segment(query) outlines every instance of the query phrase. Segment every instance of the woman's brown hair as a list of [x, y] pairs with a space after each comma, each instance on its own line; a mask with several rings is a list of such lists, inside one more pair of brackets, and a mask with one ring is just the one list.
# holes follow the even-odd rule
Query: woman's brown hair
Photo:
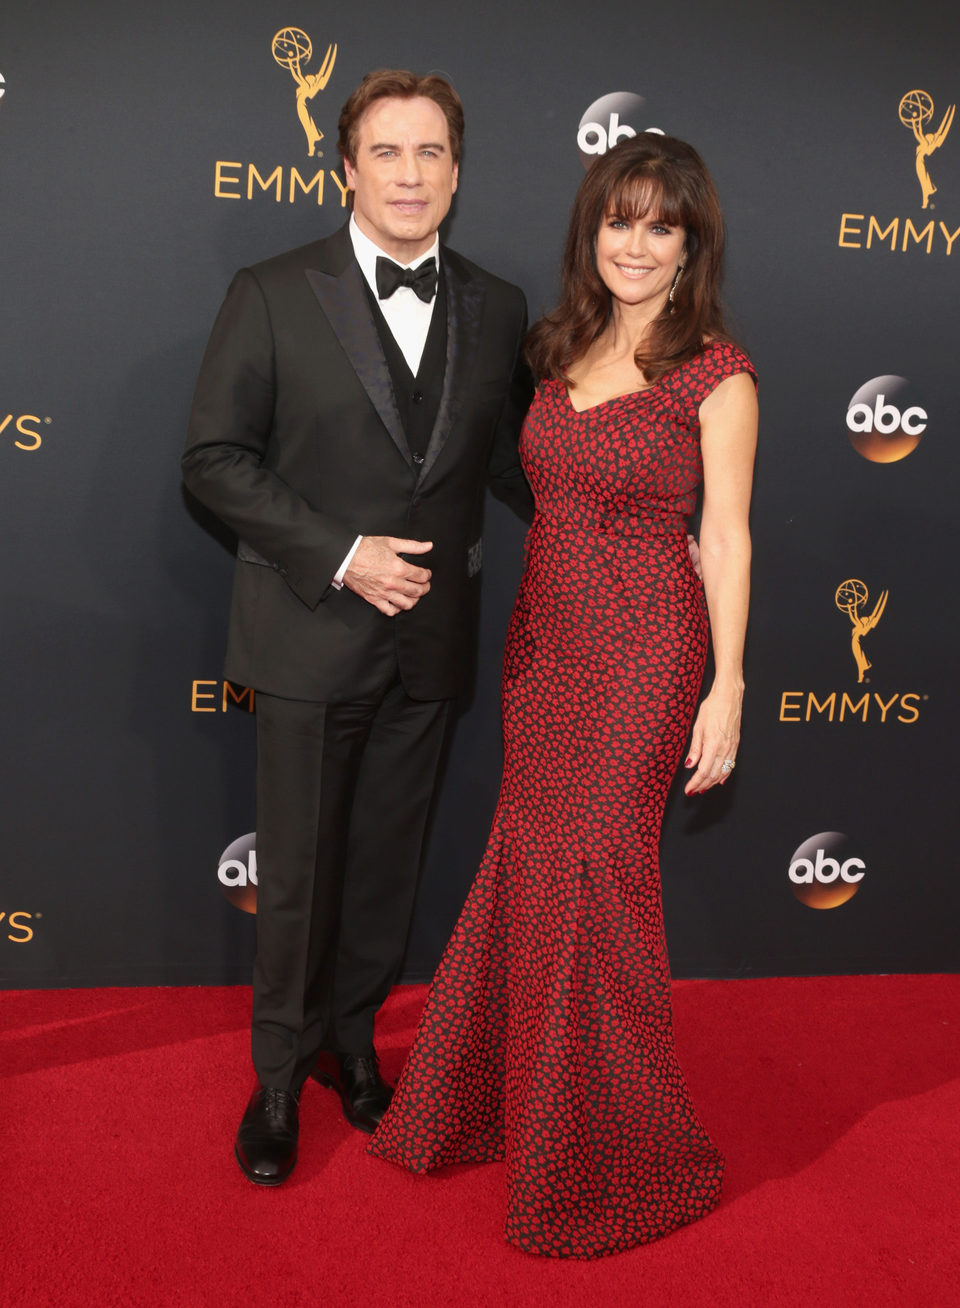
[[634, 358], [647, 383], [652, 385], [668, 371], [700, 353], [707, 339], [729, 340], [720, 299], [724, 237], [723, 217], [714, 185], [698, 153], [686, 143], [664, 134], [644, 133], [621, 142], [592, 163], [578, 191], [573, 207], [562, 265], [560, 304], [532, 327], [526, 341], [526, 356], [537, 379], [552, 378], [570, 382], [566, 371], [585, 354], [610, 322], [612, 296], [596, 269], [595, 247], [600, 224], [611, 214], [630, 221], [647, 216], [687, 231], [683, 274], [675, 284], [673, 300], [653, 322]]

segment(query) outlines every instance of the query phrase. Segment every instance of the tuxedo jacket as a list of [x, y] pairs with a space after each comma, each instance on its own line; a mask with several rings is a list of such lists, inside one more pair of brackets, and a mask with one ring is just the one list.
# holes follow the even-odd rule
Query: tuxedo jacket
[[[533, 388], [520, 354], [527, 321], [523, 292], [442, 246], [441, 253], [447, 320], [446, 366], [438, 413], [422, 463], [416, 464], [408, 447], [366, 287], [346, 226], [334, 235], [238, 272], [229, 289], [204, 356], [191, 412], [182, 472], [188, 489], [235, 531], [239, 540], [225, 670], [228, 679], [277, 696], [326, 702], [360, 701], [378, 693], [386, 666], [397, 666], [406, 692], [416, 699], [450, 698], [460, 692], [471, 668], [479, 593], [484, 485], [529, 518], [531, 498], [519, 462], [517, 437]], [[359, 533], [433, 541], [432, 553], [410, 559], [432, 570], [431, 590], [410, 610], [389, 618], [348, 589], [330, 584]]]

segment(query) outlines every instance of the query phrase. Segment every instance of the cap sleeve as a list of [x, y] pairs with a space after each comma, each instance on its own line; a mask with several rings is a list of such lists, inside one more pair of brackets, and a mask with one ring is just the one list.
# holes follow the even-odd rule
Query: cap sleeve
[[708, 344], [702, 352], [687, 363], [666, 374], [663, 380], [665, 387], [671, 391], [678, 410], [691, 426], [698, 425], [700, 404], [723, 381], [736, 374], [747, 373], [757, 385], [757, 375], [751, 361], [744, 351], [732, 343], [716, 341]]
[[690, 369], [694, 373], [691, 397], [698, 409], [705, 398], [723, 381], [729, 377], [746, 372], [757, 385], [757, 375], [750, 359], [738, 346], [725, 342], [713, 342], [707, 346], [701, 355], [691, 362]]

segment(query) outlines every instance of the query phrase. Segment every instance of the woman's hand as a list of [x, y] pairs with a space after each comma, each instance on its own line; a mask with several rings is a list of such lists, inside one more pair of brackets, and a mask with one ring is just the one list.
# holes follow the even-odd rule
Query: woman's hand
[[685, 766], [697, 769], [684, 788], [686, 795], [702, 793], [718, 783], [723, 784], [728, 778], [733, 768], [723, 769], [724, 762], [735, 763], [739, 743], [743, 687], [722, 688], [715, 685], [701, 704], [693, 729], [690, 748]]

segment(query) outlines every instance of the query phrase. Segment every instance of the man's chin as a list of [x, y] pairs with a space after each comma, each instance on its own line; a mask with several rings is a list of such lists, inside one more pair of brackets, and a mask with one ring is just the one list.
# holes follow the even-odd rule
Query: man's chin
[[395, 220], [387, 230], [393, 240], [405, 242], [418, 241], [431, 239], [437, 227], [432, 223], [431, 217], [419, 216], [414, 218]]
[[[394, 248], [396, 257], [413, 258], [427, 249], [432, 243], [437, 229], [430, 218], [407, 222], [394, 222], [384, 234]], [[390, 252], [385, 243], [386, 252]]]

